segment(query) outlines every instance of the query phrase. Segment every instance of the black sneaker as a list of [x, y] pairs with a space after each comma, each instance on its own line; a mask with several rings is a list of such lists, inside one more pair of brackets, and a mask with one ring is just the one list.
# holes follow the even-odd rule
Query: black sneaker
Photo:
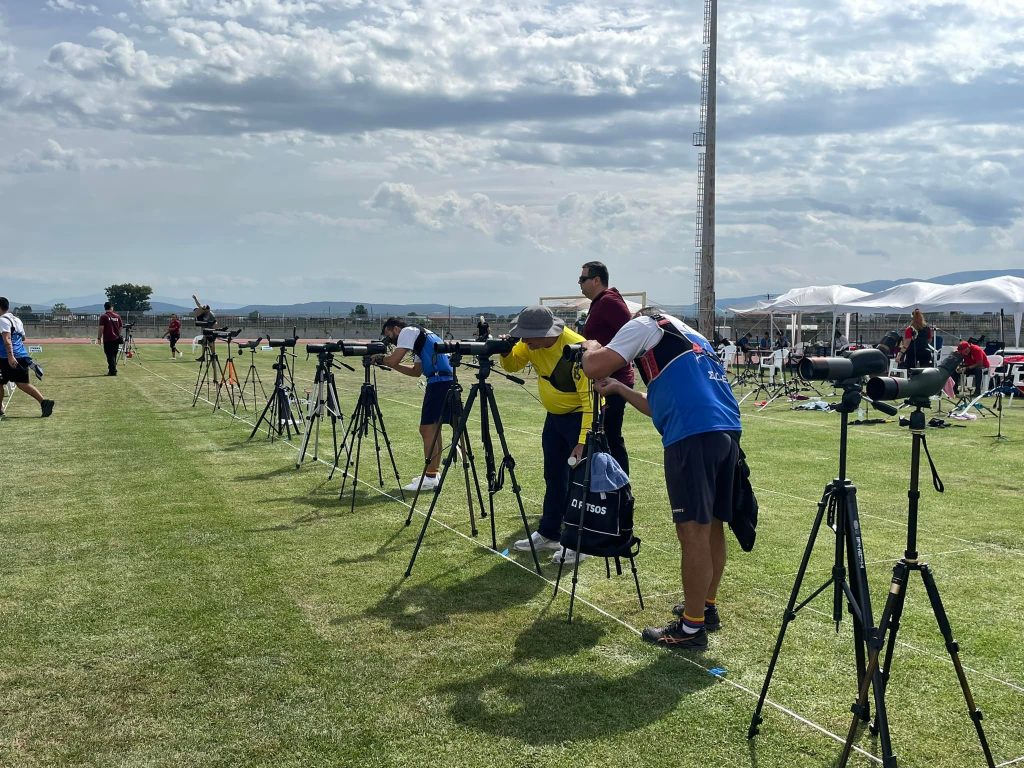
[[[717, 606], [705, 606], [704, 611], [704, 626], [707, 632], [714, 632], [720, 630], [721, 626], [720, 618], [718, 613]], [[685, 611], [685, 605], [682, 603], [672, 606], [672, 612], [674, 616], [682, 617]]]
[[694, 633], [687, 634], [682, 630], [683, 620], [678, 619], [663, 627], [649, 627], [643, 630], [641, 639], [654, 644], [673, 649], [703, 651], [708, 647], [707, 631], [703, 628]]
[[50, 400], [43, 400], [41, 404], [42, 417], [48, 417], [52, 414], [55, 402], [56, 401]]

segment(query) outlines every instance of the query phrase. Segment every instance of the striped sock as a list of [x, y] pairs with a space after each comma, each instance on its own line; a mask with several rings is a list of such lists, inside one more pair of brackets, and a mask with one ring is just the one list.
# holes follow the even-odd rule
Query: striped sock
[[709, 599], [705, 600], [705, 608], [712, 608], [716, 606], [716, 599]]
[[681, 628], [684, 634], [694, 634], [701, 630], [704, 626], [704, 620], [702, 615], [700, 618], [692, 618], [684, 612], [681, 623]]

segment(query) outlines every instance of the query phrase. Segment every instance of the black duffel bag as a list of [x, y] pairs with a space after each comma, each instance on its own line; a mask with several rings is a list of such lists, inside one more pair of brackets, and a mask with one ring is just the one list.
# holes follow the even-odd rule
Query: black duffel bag
[[574, 469], [571, 476], [568, 502], [560, 538], [560, 542], [564, 547], [580, 551], [585, 554], [603, 557], [635, 557], [639, 551], [640, 539], [633, 536], [634, 500], [629, 482], [616, 490], [604, 492], [588, 491], [586, 481], [587, 460], [583, 459]]

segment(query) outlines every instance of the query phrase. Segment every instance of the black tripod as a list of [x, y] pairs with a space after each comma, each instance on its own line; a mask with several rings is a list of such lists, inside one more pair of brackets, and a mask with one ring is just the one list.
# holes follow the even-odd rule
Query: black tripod
[[[593, 405], [593, 418], [592, 425], [586, 436], [584, 459], [584, 477], [582, 487], [575, 483], [570, 484], [570, 501], [579, 511], [579, 520], [571, 584], [570, 600], [568, 612], [568, 623], [572, 623], [575, 595], [578, 582], [578, 574], [585, 518], [584, 510], [590, 493], [594, 453], [609, 453], [607, 438], [604, 428], [604, 414], [601, 405], [601, 394], [594, 389], [593, 381], [589, 381]], [[632, 549], [614, 557], [617, 575], [622, 575], [621, 557], [626, 557], [629, 561], [636, 588], [640, 610], [645, 609], [636, 566], [635, 558], [639, 551], [639, 539], [634, 539], [636, 550]], [[563, 543], [553, 594], [557, 595], [565, 561], [566, 547]], [[610, 579], [609, 557], [605, 557], [606, 575]]]
[[134, 340], [133, 331], [134, 323], [123, 325], [123, 341], [120, 346], [118, 352], [118, 358], [120, 362], [124, 362], [133, 358], [138, 355], [138, 350]]
[[[255, 354], [259, 347], [263, 337], [258, 337], [257, 339], [237, 345], [238, 350], [246, 350], [250, 352], [250, 365], [245, 378], [239, 388], [243, 396], [251, 384], [252, 388], [252, 402], [255, 404], [258, 400], [256, 392], [256, 387], [258, 383], [263, 399], [268, 398], [257, 368], [255, 365]], [[237, 414], [237, 405], [240, 404], [247, 410], [243, 397], [239, 397], [239, 402], [235, 402], [235, 408], [233, 412]]]
[[379, 405], [376, 388], [375, 373], [371, 380], [371, 370], [374, 355], [363, 355], [364, 381], [361, 387], [356, 405], [348, 424], [340, 445], [335, 445], [334, 465], [327, 479], [331, 479], [338, 464], [341, 451], [345, 451], [347, 459], [339, 494], [339, 498], [343, 497], [348, 479], [352, 477], [352, 489], [350, 510], [354, 511], [356, 490], [363, 438], [372, 430], [375, 450], [379, 485], [384, 488], [384, 480], [380, 454], [380, 440], [382, 436], [403, 501], [406, 497], [401, 485], [393, 453]]
[[[426, 475], [426, 471], [441, 442], [442, 432], [441, 427], [449, 423], [454, 433], [463, 416], [462, 387], [458, 379], [457, 371], [462, 363], [462, 354], [457, 352], [449, 354], [449, 362], [452, 368], [452, 382], [447, 392], [441, 409], [442, 419], [446, 413], [450, 417], [448, 422], [439, 423], [438, 428], [425, 459], [424, 469], [414, 495], [405, 525], [410, 525], [415, 508], [423, 487], [423, 479]], [[487, 516], [472, 447], [467, 433], [463, 432], [460, 443], [452, 442], [459, 447], [454, 453], [458, 457], [460, 452], [466, 491], [468, 511], [471, 533], [474, 538], [478, 535], [474, 508], [473, 493], [475, 489], [481, 519]]]
[[[515, 476], [515, 461], [509, 451], [492, 385], [487, 380], [493, 369], [493, 362], [490, 355], [477, 355], [476, 381], [471, 387], [469, 396], [455, 430], [450, 448], [444, 462], [435, 492], [421, 529], [405, 575], [410, 576], [449, 469], [466, 434], [474, 403], [480, 398], [480, 419], [481, 441], [484, 451], [489, 498], [488, 503], [492, 537], [492, 549], [497, 550], [494, 496], [504, 485], [504, 474], [508, 472], [536, 569], [539, 575], [541, 570], [521, 495], [521, 488]], [[502, 454], [500, 465], [496, 462], [490, 426], [492, 420], [501, 446]], [[523, 380], [500, 372], [495, 372], [516, 383], [523, 384]], [[409, 510], [406, 525], [410, 525], [415, 506]]]
[[207, 401], [211, 395], [210, 388], [211, 384], [216, 387], [219, 394], [224, 371], [217, 354], [215, 344], [216, 338], [214, 330], [203, 328], [202, 354], [199, 360], [199, 370], [195, 387], [192, 406], [195, 407], [205, 384]]
[[[957, 676], [988, 767], [994, 768], [995, 764], [982, 725], [983, 714], [975, 703], [959, 657], [959, 647], [954, 638], [939, 592], [929, 565], [920, 561], [917, 546], [920, 459], [922, 446], [928, 459], [934, 486], [939, 493], [943, 492], [944, 487], [928, 452], [925, 435], [926, 423], [923, 408], [930, 408], [930, 398], [912, 398], [908, 402], [915, 410], [911, 413], [909, 427], [913, 438], [911, 460], [910, 484], [908, 492], [908, 529], [905, 553], [893, 569], [893, 575], [885, 606], [880, 617], [878, 629], [867, 636], [870, 655], [865, 675], [861, 682], [858, 699], [852, 708], [855, 713], [837, 767], [842, 768], [846, 765], [857, 729], [857, 719], [865, 719], [868, 681], [881, 677], [881, 688], [876, 684], [875, 691], [876, 701], [883, 701], [891, 670], [891, 666], [911, 571], [920, 572], [932, 610]], [[895, 767], [897, 762], [888, 739], [882, 739], [883, 764], [886, 768]], [[885, 649], [884, 662], [879, 663], [883, 645]]]
[[[884, 752], [891, 752], [888, 722], [883, 698], [884, 682], [879, 669], [868, 670], [866, 665], [867, 643], [874, 633], [874, 629], [855, 487], [846, 476], [848, 429], [849, 414], [860, 406], [862, 377], [837, 382], [843, 389], [842, 401], [835, 407], [841, 414], [839, 457], [839, 476], [827, 485], [818, 504], [817, 511], [785, 612], [769, 666], [748, 731], [748, 738], [754, 738], [762, 721], [761, 714], [787, 629], [799, 612], [828, 587], [832, 587], [833, 618], [837, 633], [841, 622], [844, 597], [853, 619], [853, 634], [858, 688], [865, 693], [863, 707], [857, 710], [857, 717], [867, 723], [870, 716], [866, 698], [868, 687], [873, 687], [876, 709], [876, 731], [880, 736]], [[830, 578], [798, 604], [800, 591], [819, 531], [827, 510], [827, 524], [835, 533], [834, 559]]]
[[[314, 376], [313, 387], [308, 404], [304, 434], [298, 452], [296, 466], [297, 470], [305, 459], [311, 436], [313, 440], [313, 461], [317, 460], [319, 447], [320, 425], [325, 413], [330, 417], [333, 449], [336, 464], [338, 454], [337, 431], [337, 423], [343, 419], [333, 370], [337, 365], [334, 360], [334, 354], [321, 346], [317, 354], [317, 365]], [[349, 366], [342, 363], [350, 372], [355, 370]]]
[[275, 434], [279, 437], [286, 435], [288, 439], [299, 433], [295, 418], [302, 422], [301, 410], [296, 403], [293, 409], [292, 402], [294, 387], [294, 378], [291, 366], [288, 360], [288, 349], [295, 347], [295, 339], [277, 340], [270, 340], [271, 345], [279, 348], [278, 360], [273, 366], [276, 373], [274, 387], [263, 410], [248, 439], [251, 440], [259, 430], [262, 423], [266, 420], [268, 437], [273, 441]]

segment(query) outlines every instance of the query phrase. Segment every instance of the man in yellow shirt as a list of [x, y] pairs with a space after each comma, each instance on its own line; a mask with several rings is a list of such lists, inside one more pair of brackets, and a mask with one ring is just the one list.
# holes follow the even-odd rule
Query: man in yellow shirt
[[[540, 399], [547, 412], [542, 434], [545, 489], [541, 522], [532, 536], [535, 550], [555, 550], [552, 562], [559, 562], [561, 550], [559, 539], [569, 488], [571, 457], [577, 461], [583, 456], [585, 439], [592, 422], [592, 404], [587, 377], [573, 375], [573, 363], [563, 359], [563, 346], [583, 342], [583, 337], [569, 328], [546, 307], [535, 304], [522, 310], [509, 332], [510, 336], [521, 339], [501, 361], [505, 371], [516, 372], [530, 363], [539, 376], [538, 385]], [[524, 539], [514, 543], [514, 550], [530, 551], [530, 540]], [[576, 558], [575, 550], [566, 550], [565, 562], [571, 564]]]

